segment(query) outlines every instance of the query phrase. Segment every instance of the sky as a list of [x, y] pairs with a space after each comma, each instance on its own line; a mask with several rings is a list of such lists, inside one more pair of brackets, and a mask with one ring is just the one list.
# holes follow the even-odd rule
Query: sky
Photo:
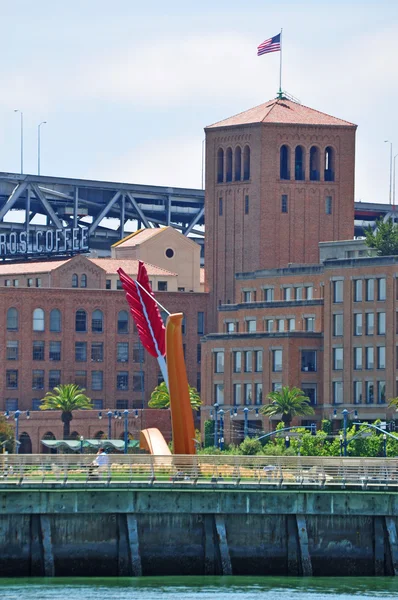
[[15, 108], [24, 112], [24, 172], [37, 173], [37, 132], [40, 121], [48, 121], [41, 128], [41, 174], [45, 175], [196, 188], [201, 188], [201, 153], [204, 127], [275, 97], [279, 84], [279, 53], [256, 57], [256, 45], [283, 29], [283, 89], [306, 105], [357, 124], [356, 178], [355, 199], [370, 202], [389, 202], [390, 146], [385, 140], [393, 141], [393, 155], [398, 154], [398, 125], [397, 114], [398, 1], [335, 1], [202, 0], [198, 3], [191, 0], [67, 0], [0, 0], [0, 74], [0, 172], [20, 172], [20, 115]]

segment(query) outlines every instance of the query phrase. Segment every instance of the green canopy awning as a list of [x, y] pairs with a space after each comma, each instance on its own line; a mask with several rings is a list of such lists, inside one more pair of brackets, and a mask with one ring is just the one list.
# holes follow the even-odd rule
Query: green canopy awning
[[[97, 449], [101, 447], [106, 448], [113, 448], [120, 451], [124, 451], [124, 441], [119, 439], [112, 440], [104, 439], [85, 439], [81, 442], [80, 440], [41, 440], [42, 444], [46, 446], [46, 447], [58, 449], [63, 447], [68, 448], [74, 451], [79, 451], [81, 448], [82, 443], [84, 447], [88, 447]], [[139, 440], [129, 440], [128, 448], [137, 448], [139, 445]]]

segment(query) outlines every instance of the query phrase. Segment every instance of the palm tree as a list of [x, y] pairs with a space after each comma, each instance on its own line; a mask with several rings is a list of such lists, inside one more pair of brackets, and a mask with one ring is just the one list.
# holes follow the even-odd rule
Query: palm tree
[[284, 424], [284, 427], [289, 427], [294, 416], [305, 416], [314, 414], [314, 409], [309, 405], [310, 399], [306, 396], [305, 396], [303, 391], [295, 387], [283, 386], [280, 390], [269, 393], [267, 397], [271, 402], [270, 404], [261, 408], [260, 412], [270, 417], [281, 414], [281, 419]]
[[[164, 381], [155, 388], [151, 395], [151, 398], [148, 404], [149, 407], [158, 409], [163, 408], [169, 408], [170, 402], [169, 392]], [[201, 404], [201, 400], [199, 394], [195, 388], [189, 386], [189, 392], [191, 405], [192, 409], [196, 411], [200, 408]]]
[[91, 399], [84, 394], [85, 389], [81, 388], [75, 384], [58, 385], [51, 391], [47, 392], [40, 406], [40, 410], [61, 410], [62, 412], [61, 418], [64, 427], [63, 438], [65, 439], [69, 439], [70, 433], [70, 423], [73, 418], [72, 414], [74, 410], [87, 409], [92, 409], [92, 404]]

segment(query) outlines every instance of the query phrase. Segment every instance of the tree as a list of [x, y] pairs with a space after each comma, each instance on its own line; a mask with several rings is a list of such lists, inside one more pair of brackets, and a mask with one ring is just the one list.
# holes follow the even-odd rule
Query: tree
[[62, 412], [61, 418], [64, 427], [63, 436], [64, 439], [69, 439], [70, 433], [70, 423], [73, 418], [73, 410], [89, 409], [93, 408], [91, 400], [84, 394], [85, 389], [81, 388], [75, 384], [58, 385], [53, 390], [48, 392], [42, 400], [40, 407], [41, 410], [61, 410]]
[[0, 415], [0, 453], [4, 447], [8, 452], [14, 452], [14, 429], [5, 416]]
[[271, 402], [270, 404], [261, 408], [260, 412], [270, 417], [281, 414], [281, 419], [285, 427], [289, 427], [294, 416], [306, 416], [314, 414], [314, 410], [310, 405], [310, 399], [304, 395], [303, 391], [295, 387], [283, 386], [281, 390], [269, 393], [267, 397]]
[[388, 408], [395, 408], [398, 412], [398, 397], [394, 397], [396, 398], [390, 398], [388, 402]]
[[[163, 408], [169, 408], [170, 402], [169, 392], [164, 381], [155, 388], [151, 395], [151, 398], [148, 404], [149, 407], [158, 409]], [[192, 409], [196, 411], [200, 408], [201, 404], [201, 400], [196, 388], [189, 386], [189, 392], [191, 405]]]
[[394, 223], [393, 219], [391, 217], [385, 222], [381, 219], [376, 220], [376, 228], [374, 231], [370, 225], [365, 229], [365, 237], [366, 235], [365, 243], [370, 248], [376, 248], [378, 255], [389, 256], [398, 254], [398, 225]]

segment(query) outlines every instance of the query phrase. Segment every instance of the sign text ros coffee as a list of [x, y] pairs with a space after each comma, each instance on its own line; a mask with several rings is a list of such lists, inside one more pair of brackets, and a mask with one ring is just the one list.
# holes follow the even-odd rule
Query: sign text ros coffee
[[28, 255], [59, 254], [89, 251], [88, 236], [88, 227], [79, 227], [77, 228], [53, 229], [43, 229], [26, 232], [27, 231], [14, 231], [7, 233], [0, 233], [0, 257], [5, 258], [20, 257]]

